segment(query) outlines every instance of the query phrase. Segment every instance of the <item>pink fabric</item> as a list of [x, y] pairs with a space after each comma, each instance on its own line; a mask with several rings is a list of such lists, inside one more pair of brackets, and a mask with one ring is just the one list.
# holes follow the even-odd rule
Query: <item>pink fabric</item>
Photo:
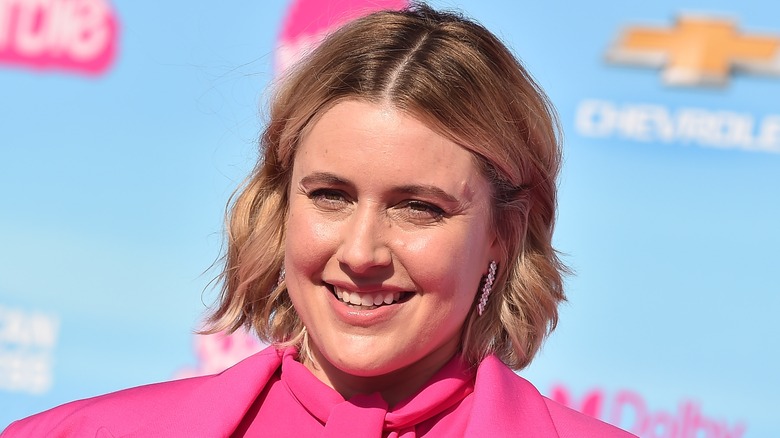
[[[276, 408], [268, 397], [282, 389], [291, 392], [290, 397], [313, 398], [300, 402], [302, 420], [321, 425], [320, 416], [328, 415], [322, 436], [383, 436], [382, 429], [389, 437], [434, 436], [451, 436], [445, 431], [435, 429], [443, 421], [463, 430], [462, 436], [515, 437], [519, 436], [576, 438], [625, 438], [633, 435], [559, 405], [541, 396], [535, 388], [494, 357], [488, 357], [478, 367], [472, 392], [466, 394], [448, 408], [440, 408], [456, 399], [461, 383], [448, 380], [448, 363], [420, 393], [386, 412], [386, 403], [375, 395], [358, 396], [346, 401], [336, 393], [311, 389], [313, 376], [295, 375], [306, 370], [295, 361], [284, 363], [284, 352], [268, 348], [220, 374], [139, 387], [89, 399], [73, 402], [13, 423], [1, 434], [2, 438], [21, 437], [119, 437], [228, 437], [241, 430], [245, 418], [255, 416], [269, 407], [269, 417], [279, 423], [292, 420], [282, 406]], [[265, 436], [276, 436], [266, 424], [258, 424]], [[366, 427], [366, 434], [355, 435], [356, 427]], [[295, 383], [289, 387], [288, 368], [294, 369], [290, 376]], [[436, 424], [428, 429], [427, 420]], [[353, 416], [358, 415], [361, 426]]]
[[378, 393], [358, 396], [346, 400], [338, 393], [311, 374], [307, 368], [297, 361], [297, 351], [288, 348], [283, 355], [281, 372], [269, 382], [269, 389], [259, 396], [257, 404], [244, 419], [236, 435], [252, 436], [332, 436], [389, 437], [462, 436], [465, 430], [465, 422], [457, 420], [468, 415], [471, 400], [464, 401], [473, 391], [474, 373], [458, 357], [454, 358], [433, 376], [425, 387], [391, 409]]

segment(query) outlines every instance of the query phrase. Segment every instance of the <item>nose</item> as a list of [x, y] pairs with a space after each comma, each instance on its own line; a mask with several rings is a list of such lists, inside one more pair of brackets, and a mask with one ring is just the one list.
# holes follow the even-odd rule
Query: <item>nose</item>
[[389, 266], [392, 262], [392, 255], [386, 241], [387, 233], [385, 220], [380, 213], [368, 208], [358, 208], [344, 225], [341, 232], [341, 241], [336, 256], [337, 260], [355, 273], [365, 273], [373, 268]]

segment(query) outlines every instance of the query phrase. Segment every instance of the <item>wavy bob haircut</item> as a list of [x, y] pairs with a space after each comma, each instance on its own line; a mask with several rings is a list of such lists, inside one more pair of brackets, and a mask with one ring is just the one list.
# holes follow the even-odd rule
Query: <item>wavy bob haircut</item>
[[556, 114], [546, 95], [507, 48], [484, 27], [457, 14], [436, 11], [419, 3], [402, 11], [382, 11], [358, 19], [335, 31], [281, 80], [270, 103], [270, 120], [260, 140], [261, 158], [245, 184], [236, 192], [228, 210], [227, 240], [220, 301], [210, 317], [207, 332], [252, 328], [265, 342], [306, 348], [306, 330], [294, 309], [283, 282], [277, 282], [283, 262], [291, 174], [297, 148], [306, 132], [324, 112], [339, 102], [348, 99], [393, 106], [427, 124], [432, 129], [471, 152], [478, 168], [492, 185], [491, 219], [501, 245], [499, 270], [491, 297], [482, 317], [472, 310], [462, 332], [461, 353], [473, 365], [492, 353], [513, 369], [526, 367], [558, 320], [558, 305], [564, 298], [562, 276], [566, 271], [551, 243], [556, 210], [556, 182], [561, 162], [560, 132]]

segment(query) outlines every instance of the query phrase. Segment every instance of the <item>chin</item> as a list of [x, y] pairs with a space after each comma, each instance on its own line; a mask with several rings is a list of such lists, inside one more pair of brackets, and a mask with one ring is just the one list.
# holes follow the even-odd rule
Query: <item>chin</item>
[[347, 349], [341, 348], [336, 351], [324, 351], [321, 357], [332, 366], [344, 373], [355, 376], [362, 377], [369, 377], [380, 376], [392, 373], [411, 365], [414, 361], [409, 359], [411, 355], [407, 354], [399, 355], [384, 351], [380, 348], [369, 346], [360, 345]]
[[340, 363], [337, 367], [343, 372], [354, 376], [363, 377], [372, 377], [390, 374], [403, 368], [409, 364], [394, 362], [389, 362], [386, 360], [378, 358], [367, 358], [363, 360], [355, 360], [351, 358], [349, 361]]

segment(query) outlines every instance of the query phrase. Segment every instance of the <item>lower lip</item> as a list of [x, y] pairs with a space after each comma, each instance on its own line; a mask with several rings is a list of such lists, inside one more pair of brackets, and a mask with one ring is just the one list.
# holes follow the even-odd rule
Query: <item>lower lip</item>
[[384, 323], [392, 319], [400, 312], [407, 302], [397, 303], [390, 305], [383, 305], [373, 309], [365, 310], [347, 305], [342, 301], [336, 298], [334, 294], [326, 287], [329, 302], [337, 317], [346, 324], [362, 327], [368, 327]]

